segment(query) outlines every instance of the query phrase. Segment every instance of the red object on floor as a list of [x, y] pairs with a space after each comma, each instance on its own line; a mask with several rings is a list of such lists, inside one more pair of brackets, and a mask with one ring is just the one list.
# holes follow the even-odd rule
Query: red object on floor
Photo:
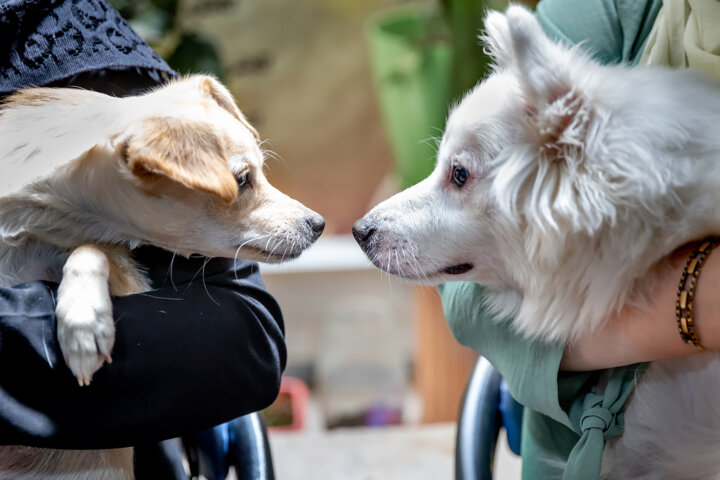
[[280, 390], [278, 397], [275, 401], [267, 410], [266, 417], [284, 418], [282, 422], [278, 424], [274, 424], [272, 420], [268, 419], [268, 428], [272, 430], [302, 430], [305, 426], [307, 422], [307, 414], [309, 398], [309, 389], [305, 382], [295, 377], [282, 376]]

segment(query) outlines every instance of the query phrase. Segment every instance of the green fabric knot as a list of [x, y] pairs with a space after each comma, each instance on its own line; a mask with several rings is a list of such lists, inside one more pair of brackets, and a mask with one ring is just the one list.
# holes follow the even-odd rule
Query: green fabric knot
[[605, 440], [619, 436], [622, 432], [623, 426], [623, 407], [645, 365], [638, 364], [633, 366], [620, 367], [613, 370], [604, 388], [594, 388], [586, 394], [582, 402], [575, 402], [568, 413], [574, 428], [582, 436], [570, 453], [562, 480], [597, 480], [600, 473]]
[[589, 409], [584, 412], [580, 423], [580, 428], [583, 433], [590, 429], [598, 429], [604, 432], [608, 430], [613, 423], [614, 415], [611, 411], [605, 408], [597, 406]]

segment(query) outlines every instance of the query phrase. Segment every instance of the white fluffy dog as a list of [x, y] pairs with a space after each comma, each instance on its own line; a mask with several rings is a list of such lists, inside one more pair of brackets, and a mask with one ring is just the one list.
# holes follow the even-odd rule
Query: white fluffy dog
[[[684, 243], [720, 233], [720, 134], [720, 86], [693, 71], [598, 65], [578, 51], [555, 44], [547, 38], [531, 13], [520, 7], [511, 7], [505, 15], [491, 12], [486, 21], [488, 50], [497, 62], [496, 71], [467, 95], [451, 114], [439, 149], [437, 167], [427, 179], [382, 203], [355, 224], [354, 236], [376, 266], [405, 278], [427, 283], [461, 280], [475, 281], [491, 288], [494, 308], [500, 313], [515, 315], [514, 327], [528, 336], [569, 342], [600, 327], [606, 319], [630, 301], [641, 305], [652, 286], [651, 278], [661, 259]], [[705, 353], [684, 359], [653, 363], [637, 388], [625, 416], [625, 434], [606, 450], [604, 476], [617, 479], [720, 479], [720, 366], [717, 353]]]

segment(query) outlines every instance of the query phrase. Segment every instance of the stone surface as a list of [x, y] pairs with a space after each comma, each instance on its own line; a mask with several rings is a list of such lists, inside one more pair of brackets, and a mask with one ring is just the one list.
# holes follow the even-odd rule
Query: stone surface
[[435, 480], [452, 478], [453, 470], [454, 442], [455, 429], [453, 425], [443, 424], [419, 427], [356, 428], [335, 430], [328, 433], [312, 433], [304, 434], [272, 432], [270, 438], [278, 480], [303, 480], [312, 479], [335, 480]]
[[[454, 475], [455, 424], [441, 424], [406, 427], [340, 429], [328, 432], [293, 433], [271, 431], [270, 438], [277, 480], [451, 480]], [[499, 441], [494, 476], [495, 480], [518, 480], [520, 476], [520, 458], [509, 452], [504, 436]]]

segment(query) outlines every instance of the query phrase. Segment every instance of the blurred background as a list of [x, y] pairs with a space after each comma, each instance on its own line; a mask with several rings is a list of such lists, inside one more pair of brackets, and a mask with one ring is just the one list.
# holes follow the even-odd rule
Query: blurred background
[[[270, 438], [278, 479], [433, 479], [452, 478], [456, 421], [462, 395], [477, 356], [454, 341], [446, 325], [436, 289], [410, 285], [380, 273], [366, 259], [350, 235], [350, 226], [376, 203], [425, 177], [434, 166], [436, 141], [441, 134], [449, 106], [486, 74], [489, 62], [477, 40], [486, 8], [505, 9], [504, 0], [429, 0], [412, 2], [390, 0], [114, 0], [110, 2], [177, 71], [213, 73], [231, 89], [241, 110], [257, 128], [270, 155], [266, 168], [271, 183], [326, 217], [327, 229], [317, 244], [292, 264], [260, 267], [268, 289], [278, 299], [285, 316], [289, 361], [280, 397], [264, 414], [271, 429]], [[517, 459], [505, 454], [498, 478], [519, 478]]]

